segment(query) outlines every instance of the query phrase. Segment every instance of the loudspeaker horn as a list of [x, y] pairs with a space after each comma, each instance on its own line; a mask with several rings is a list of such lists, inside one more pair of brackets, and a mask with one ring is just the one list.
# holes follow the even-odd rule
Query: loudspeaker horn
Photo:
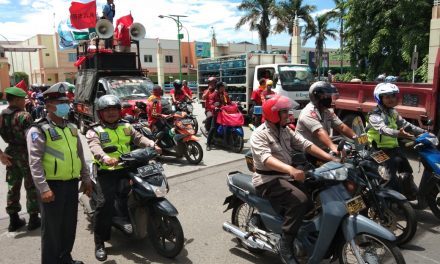
[[134, 23], [130, 26], [129, 31], [129, 33], [132, 40], [137, 41], [139, 41], [145, 37], [146, 33], [145, 27], [142, 24], [138, 23]]
[[106, 19], [100, 19], [96, 24], [95, 30], [96, 28], [96, 33], [98, 34], [99, 38], [104, 39], [108, 39], [112, 37], [114, 32], [114, 28], [111, 22]]

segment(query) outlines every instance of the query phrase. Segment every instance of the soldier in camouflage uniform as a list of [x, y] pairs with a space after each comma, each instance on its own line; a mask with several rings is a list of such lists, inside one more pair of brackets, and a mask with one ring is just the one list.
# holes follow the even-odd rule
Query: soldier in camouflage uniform
[[37, 200], [37, 196], [36, 189], [33, 182], [28, 162], [28, 154], [26, 144], [26, 132], [33, 122], [31, 115], [24, 110], [25, 106], [25, 98], [26, 94], [22, 89], [15, 87], [10, 87], [5, 90], [6, 96], [9, 106], [1, 112], [0, 119], [0, 134], [3, 139], [8, 145], [4, 153], [0, 149], [0, 161], [7, 166], [6, 180], [8, 184], [7, 203], [6, 210], [10, 217], [10, 224], [8, 228], [9, 233], [15, 231], [27, 223], [24, 219], [19, 217], [18, 212], [21, 211], [20, 198], [20, 192], [23, 179], [27, 195], [26, 194], [27, 201], [26, 207], [30, 216], [28, 226], [28, 230], [33, 230], [41, 226], [41, 222], [39, 216], [39, 206]]

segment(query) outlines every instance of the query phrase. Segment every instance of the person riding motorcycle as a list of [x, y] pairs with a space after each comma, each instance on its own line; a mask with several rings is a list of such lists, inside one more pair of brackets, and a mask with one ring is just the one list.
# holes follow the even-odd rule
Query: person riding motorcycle
[[[226, 91], [225, 90], [225, 86], [226, 86], [224, 82], [217, 82], [216, 87], [215, 85], [214, 102], [213, 100], [214, 109], [213, 116], [212, 116], [210, 129], [208, 133], [207, 140], [207, 151], [211, 151], [212, 141], [217, 128], [218, 127], [216, 122], [217, 116], [217, 111], [223, 106], [227, 105], [231, 103], [231, 101]], [[224, 136], [226, 137], [226, 133]]]
[[[374, 98], [378, 105], [368, 114], [366, 129], [369, 143], [374, 149], [383, 151], [391, 158], [383, 163], [386, 175], [389, 178], [387, 186], [406, 195], [409, 200], [413, 200], [416, 198], [417, 188], [413, 180], [413, 171], [406, 156], [404, 151], [399, 147], [398, 138], [414, 139], [414, 135], [418, 135], [426, 132], [425, 130], [414, 125], [402, 118], [395, 108], [398, 102], [397, 97], [399, 93], [399, 89], [395, 84], [389, 83], [379, 83], [374, 90]], [[399, 186], [397, 178], [397, 173], [401, 173], [403, 180], [403, 186]]]
[[341, 121], [331, 108], [332, 100], [332, 96], [338, 95], [337, 88], [330, 83], [322, 81], [318, 81], [311, 85], [309, 92], [310, 101], [301, 112], [297, 122], [296, 131], [302, 135], [305, 138], [311, 141], [322, 149], [327, 149], [339, 155], [336, 144], [331, 139], [329, 135], [331, 127], [334, 129], [340, 134], [353, 139], [356, 135], [351, 128], [350, 128]]
[[262, 104], [261, 95], [266, 88], [267, 84], [267, 82], [265, 78], [261, 78], [259, 81], [259, 85], [258, 89], [253, 91], [251, 96], [251, 100], [255, 106], [261, 106]]
[[191, 100], [192, 99], [190, 95], [185, 92], [182, 88], [182, 82], [178, 79], [176, 79], [173, 83], [173, 85], [174, 89], [171, 89], [170, 94], [172, 98], [172, 102], [173, 104], [177, 104], [186, 100], [187, 99]]
[[188, 82], [185, 80], [183, 80], [182, 83], [182, 90], [190, 96], [191, 99], [192, 97], [192, 91], [188, 86]]
[[[95, 189], [97, 197], [96, 209], [94, 215], [93, 224], [95, 248], [95, 258], [100, 261], [105, 261], [107, 257], [104, 242], [110, 239], [115, 198], [119, 182], [126, 174], [122, 166], [118, 165], [118, 160], [121, 155], [131, 152], [131, 144], [140, 147], [151, 147], [160, 153], [161, 149], [151, 140], [143, 136], [128, 123], [121, 119], [121, 103], [117, 96], [111, 95], [105, 95], [99, 98], [97, 105], [97, 110], [100, 122], [92, 125], [86, 135], [87, 141], [94, 158], [94, 163], [98, 166], [98, 170]], [[117, 146], [117, 151], [111, 153], [107, 153], [102, 149], [108, 146]]]
[[208, 80], [208, 87], [204, 92], [202, 98], [205, 102], [205, 112], [206, 118], [204, 122], [205, 124], [205, 131], [209, 131], [211, 127], [212, 120], [215, 108], [214, 104], [216, 93], [215, 86], [216, 88], [217, 79], [214, 77], [209, 77]]
[[265, 123], [258, 127], [252, 134], [250, 138], [250, 142], [253, 159], [256, 170], [253, 175], [252, 181], [258, 195], [269, 200], [272, 205], [277, 212], [283, 214], [284, 220], [282, 228], [282, 235], [279, 246], [279, 252], [284, 263], [298, 263], [294, 257], [293, 248], [293, 242], [304, 216], [312, 206], [307, 194], [302, 190], [302, 183], [305, 177], [304, 171], [291, 166], [292, 162], [291, 154], [293, 149], [304, 151], [320, 159], [329, 161], [337, 159], [325, 152], [308, 140], [304, 138], [299, 134], [287, 127], [287, 125], [290, 121], [288, 111], [292, 109], [293, 103], [289, 98], [280, 95], [276, 95], [264, 102], [263, 107], [263, 115], [265, 119]]
[[272, 90], [273, 86], [273, 81], [271, 80], [267, 80], [266, 83], [266, 88], [261, 94], [261, 100], [263, 104], [268, 98], [269, 97], [275, 95], [276, 93]]
[[147, 99], [147, 110], [146, 108], [148, 119], [148, 124], [151, 130], [151, 131], [155, 132], [160, 131], [165, 127], [165, 123], [166, 121], [162, 119], [169, 117], [167, 116], [169, 115], [162, 114], [162, 108], [161, 97], [163, 94], [162, 86], [156, 85], [153, 89], [152, 95]]

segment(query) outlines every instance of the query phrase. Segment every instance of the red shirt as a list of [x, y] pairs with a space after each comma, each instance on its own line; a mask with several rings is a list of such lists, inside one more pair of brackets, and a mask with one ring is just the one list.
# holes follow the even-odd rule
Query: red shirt
[[216, 91], [215, 90], [211, 91], [208, 89], [206, 89], [204, 93], [205, 101], [205, 107], [206, 111], [210, 111], [213, 112], [215, 108], [214, 104], [215, 102]]
[[171, 89], [170, 91], [170, 95], [174, 95], [176, 101], [179, 102], [183, 102], [186, 97], [186, 95], [187, 93], [182, 89], [180, 94], [176, 94], [175, 91], [175, 89]]
[[162, 109], [161, 102], [161, 98], [153, 95], [151, 95], [147, 100], [147, 108], [148, 124], [151, 128], [151, 125], [155, 124], [159, 115], [161, 115]]
[[277, 94], [275, 92], [271, 90], [269, 93], [268, 90], [264, 90], [261, 94], [261, 99], [262, 103], [264, 103], [266, 99], [265, 100], [266, 96], [271, 95]]
[[187, 94], [192, 98], [192, 90], [187, 86], [183, 86], [182, 89]]
[[259, 88], [259, 89], [253, 91], [251, 97], [251, 101], [252, 99], [255, 103], [255, 105], [262, 105], [261, 95], [264, 90]]

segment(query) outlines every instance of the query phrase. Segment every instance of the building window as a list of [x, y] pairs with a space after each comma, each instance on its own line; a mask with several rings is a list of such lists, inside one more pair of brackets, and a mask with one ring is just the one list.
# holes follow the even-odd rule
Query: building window
[[50, 56], [50, 54], [49, 53], [45, 53], [45, 56]]
[[68, 53], [68, 61], [71, 62], [76, 62], [77, 58], [77, 57], [76, 53]]
[[173, 63], [173, 56], [169, 55], [168, 55], [166, 56], [165, 57], [165, 62], [168, 63]]
[[188, 64], [189, 63], [188, 58], [189, 57], [185, 56], [185, 64]]
[[152, 63], [153, 61], [152, 55], [144, 55], [144, 62], [147, 63]]

